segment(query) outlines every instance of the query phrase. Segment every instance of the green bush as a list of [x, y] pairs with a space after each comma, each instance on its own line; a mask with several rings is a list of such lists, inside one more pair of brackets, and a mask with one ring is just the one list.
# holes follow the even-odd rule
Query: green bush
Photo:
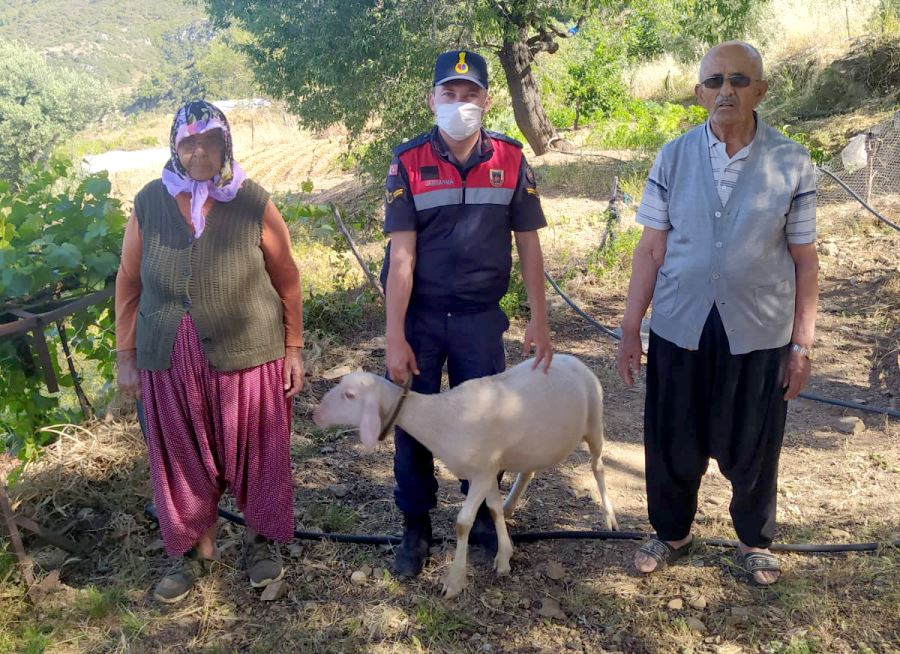
[[500, 299], [500, 307], [510, 319], [528, 315], [527, 302], [528, 298], [527, 293], [521, 273], [521, 266], [519, 261], [515, 261], [513, 267], [508, 290], [506, 294]]
[[816, 164], [821, 165], [831, 160], [832, 156], [828, 151], [812, 138], [807, 132], [792, 132], [789, 125], [785, 125], [779, 129], [782, 133], [803, 146], [809, 151], [811, 158]]
[[568, 76], [565, 85], [565, 100], [573, 115], [572, 127], [578, 128], [582, 120], [607, 116], [621, 107], [627, 96], [621, 73], [625, 63], [625, 53], [621, 42], [599, 41], [588, 59], [570, 63], [567, 70]]
[[[14, 189], [6, 182], [0, 181], [0, 323], [15, 319], [10, 312], [19, 308], [40, 309], [104, 287], [113, 280], [117, 270], [125, 220], [119, 201], [110, 197], [110, 183], [104, 174], [79, 178], [68, 161], [54, 159], [46, 166], [38, 166], [23, 173], [20, 187]], [[0, 339], [0, 449], [16, 453], [24, 462], [34, 458], [48, 438], [36, 432], [41, 425], [75, 419], [76, 413], [63, 402], [69, 394], [47, 394], [28, 340], [22, 337]], [[65, 318], [71, 350], [104, 382], [113, 378], [115, 354], [113, 303], [112, 299]], [[75, 383], [68, 370], [61, 367], [54, 339], [55, 328], [49, 329], [51, 361], [59, 383], [65, 389]]]
[[664, 144], [704, 121], [707, 115], [705, 108], [695, 105], [685, 106], [669, 102], [659, 103], [652, 101], [630, 100], [614, 111], [597, 125], [588, 137], [588, 144], [599, 147], [617, 149], [639, 149], [656, 150]]
[[326, 334], [343, 334], [360, 326], [364, 313], [364, 306], [373, 299], [365, 292], [355, 293], [344, 291], [324, 294], [314, 294], [304, 299], [303, 307], [304, 319], [304, 329], [308, 331], [317, 331]]

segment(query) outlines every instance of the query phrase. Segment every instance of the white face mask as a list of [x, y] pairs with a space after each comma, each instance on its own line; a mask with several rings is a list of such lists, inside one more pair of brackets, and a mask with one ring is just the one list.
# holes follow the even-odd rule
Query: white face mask
[[447, 104], [435, 104], [436, 125], [452, 139], [459, 141], [464, 140], [480, 129], [482, 122], [483, 110], [481, 106], [471, 103], [456, 102]]

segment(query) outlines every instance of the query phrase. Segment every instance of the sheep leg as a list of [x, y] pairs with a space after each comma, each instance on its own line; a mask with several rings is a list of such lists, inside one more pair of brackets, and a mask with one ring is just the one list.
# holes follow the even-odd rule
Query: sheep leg
[[442, 591], [446, 597], [451, 598], [456, 596], [465, 588], [466, 582], [467, 551], [469, 533], [474, 522], [477, 510], [488, 494], [492, 483], [496, 489], [496, 477], [489, 475], [470, 480], [469, 490], [461, 510], [457, 517], [456, 526], [457, 543], [453, 562], [443, 577], [443, 587]]
[[618, 530], [618, 525], [613, 506], [606, 488], [602, 458], [603, 436], [603, 428], [601, 423], [598, 429], [586, 438], [591, 454], [591, 467], [597, 484], [605, 514], [606, 524], [608, 530]]
[[498, 551], [494, 561], [494, 568], [498, 575], [505, 575], [510, 573], [510, 559], [513, 549], [512, 543], [508, 533], [504, 515], [504, 507], [499, 489], [495, 484], [488, 494], [486, 499], [488, 508], [494, 522], [495, 527], [498, 539]]
[[527, 471], [518, 474], [509, 494], [503, 504], [503, 509], [504, 517], [508, 519], [511, 517], [519, 500], [534, 476], [534, 471]]

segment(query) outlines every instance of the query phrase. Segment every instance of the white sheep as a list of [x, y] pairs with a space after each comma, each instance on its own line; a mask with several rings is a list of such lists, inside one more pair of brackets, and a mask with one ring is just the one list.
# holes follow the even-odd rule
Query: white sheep
[[[444, 393], [427, 395], [410, 392], [395, 422], [430, 450], [457, 478], [470, 480], [470, 489], [456, 522], [457, 545], [454, 559], [443, 580], [443, 591], [448, 598], [457, 595], [465, 588], [468, 536], [479, 506], [485, 499], [498, 533], [498, 550], [493, 566], [498, 574], [509, 574], [512, 545], [505, 523], [535, 472], [557, 464], [566, 458], [583, 439], [591, 452], [591, 467], [598, 486], [608, 529], [617, 529], [616, 517], [605, 486], [602, 461], [603, 433], [603, 394], [601, 384], [589, 368], [572, 355], [556, 354], [548, 373], [532, 369], [533, 360], [525, 361], [503, 373], [466, 382]], [[403, 389], [372, 373], [356, 372], [347, 375], [324, 396], [313, 417], [317, 426], [357, 425], [363, 445], [373, 451], [384, 425], [397, 405]], [[496, 477], [501, 470], [519, 473], [506, 501], [502, 503]]]

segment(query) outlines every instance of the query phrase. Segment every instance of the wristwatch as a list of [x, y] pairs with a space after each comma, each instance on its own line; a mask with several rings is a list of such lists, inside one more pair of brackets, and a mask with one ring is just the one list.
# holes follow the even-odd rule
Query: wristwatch
[[804, 347], [796, 343], [791, 343], [790, 348], [792, 352], [795, 352], [811, 361], [814, 359], [813, 352], [811, 348]]

